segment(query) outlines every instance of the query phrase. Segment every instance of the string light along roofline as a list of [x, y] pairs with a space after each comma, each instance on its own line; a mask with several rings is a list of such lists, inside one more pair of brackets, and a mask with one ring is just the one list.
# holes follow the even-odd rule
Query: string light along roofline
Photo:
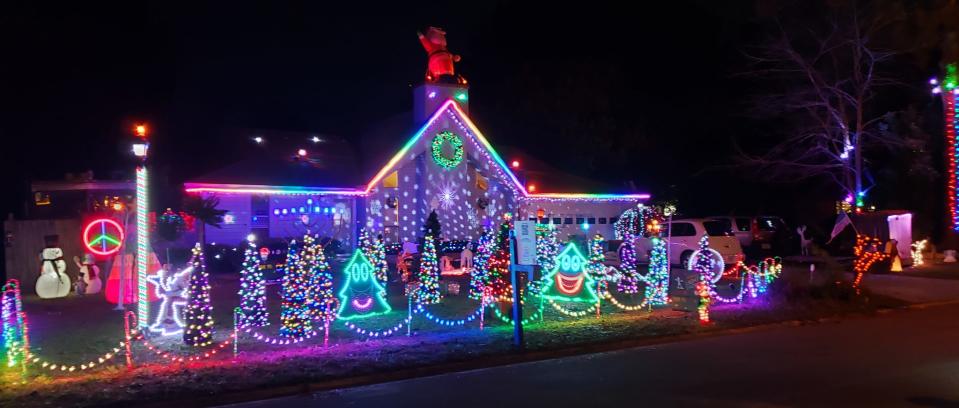
[[645, 201], [650, 199], [650, 194], [606, 194], [584, 193], [531, 193], [528, 189], [517, 177], [488, 140], [469, 118], [456, 101], [451, 98], [441, 105], [407, 142], [376, 174], [363, 188], [345, 188], [310, 186], [281, 186], [205, 183], [185, 183], [185, 192], [190, 193], [223, 193], [285, 195], [332, 195], [365, 196], [402, 161], [407, 154], [421, 139], [429, 128], [446, 113], [451, 120], [473, 136], [471, 140], [478, 141], [481, 149], [499, 168], [520, 200], [594, 201]]

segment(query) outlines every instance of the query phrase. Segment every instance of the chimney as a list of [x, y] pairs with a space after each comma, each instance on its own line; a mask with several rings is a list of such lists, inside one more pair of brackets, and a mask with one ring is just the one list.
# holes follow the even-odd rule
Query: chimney
[[439, 107], [449, 99], [453, 99], [466, 114], [469, 114], [468, 104], [469, 100], [469, 87], [465, 85], [445, 83], [431, 83], [427, 82], [420, 85], [414, 88], [414, 101], [413, 118], [415, 125], [419, 126], [426, 122], [435, 112]]

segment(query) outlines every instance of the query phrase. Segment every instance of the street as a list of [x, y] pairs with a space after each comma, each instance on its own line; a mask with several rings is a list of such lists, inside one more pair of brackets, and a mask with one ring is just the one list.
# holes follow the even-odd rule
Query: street
[[800, 326], [783, 327], [610, 352], [507, 366], [233, 405], [232, 408], [305, 407], [407, 407], [454, 406], [460, 407], [565, 406], [587, 407], [596, 406], [908, 406], [959, 407], [959, 324], [956, 320], [959, 304], [906, 311], [896, 311], [872, 317]]

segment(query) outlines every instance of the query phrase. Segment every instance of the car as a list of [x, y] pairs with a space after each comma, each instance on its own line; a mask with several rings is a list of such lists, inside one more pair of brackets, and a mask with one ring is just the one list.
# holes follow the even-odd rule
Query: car
[[749, 216], [714, 216], [707, 218], [714, 219], [724, 220], [730, 224], [733, 233], [740, 243], [742, 248], [747, 248], [752, 246], [753, 240], [753, 222], [755, 217]]
[[762, 251], [772, 251], [781, 252], [793, 249], [787, 247], [795, 234], [794, 232], [789, 230], [786, 223], [781, 217], [775, 216], [758, 216], [753, 218], [751, 230], [753, 238], [752, 239], [753, 245]]
[[[722, 258], [723, 262], [728, 265], [734, 264], [744, 259], [742, 247], [733, 232], [730, 223], [724, 220], [703, 218], [699, 219], [675, 219], [671, 222], [662, 223], [661, 238], [669, 238], [669, 245], [668, 254], [670, 263], [685, 268], [688, 264], [690, 257], [699, 248], [699, 242], [703, 235], [708, 236], [710, 248], [716, 250]], [[652, 240], [648, 238], [639, 238], [637, 242], [637, 257], [639, 262], [648, 262], [652, 247]]]

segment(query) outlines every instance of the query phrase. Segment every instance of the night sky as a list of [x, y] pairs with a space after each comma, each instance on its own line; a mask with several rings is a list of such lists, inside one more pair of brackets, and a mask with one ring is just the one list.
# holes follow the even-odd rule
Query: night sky
[[[235, 160], [250, 142], [223, 130], [234, 128], [257, 128], [328, 133], [354, 139], [369, 123], [411, 110], [411, 87], [421, 81], [427, 59], [414, 34], [432, 24], [447, 30], [450, 49], [463, 57], [456, 70], [471, 81], [471, 115], [493, 144], [511, 145], [540, 156], [563, 170], [618, 184], [628, 180], [659, 198], [678, 198], [688, 214], [767, 212], [795, 216], [809, 199], [835, 196], [829, 188], [806, 192], [807, 185], [757, 183], [746, 172], [726, 167], [735, 151], [735, 142], [757, 137], [763, 128], [744, 116], [745, 96], [757, 86], [735, 74], [744, 68], [743, 48], [759, 39], [770, 6], [750, 3], [692, 1], [640, 11], [612, 4], [572, 7], [556, 2], [522, 5], [500, 2], [418, 3], [412, 6], [379, 7], [365, 3], [350, 6], [320, 2], [202, 5], [161, 2], [133, 2], [101, 6], [94, 4], [37, 5], [30, 2], [8, 5], [0, 17], [2, 119], [0, 133], [5, 143], [2, 179], [9, 191], [2, 203], [3, 213], [19, 212], [30, 179], [57, 179], [66, 173], [93, 169], [99, 178], [131, 171], [130, 129], [137, 120], [151, 124], [152, 159], [167, 187]], [[179, 197], [165, 193], [155, 205], [174, 206]]]

